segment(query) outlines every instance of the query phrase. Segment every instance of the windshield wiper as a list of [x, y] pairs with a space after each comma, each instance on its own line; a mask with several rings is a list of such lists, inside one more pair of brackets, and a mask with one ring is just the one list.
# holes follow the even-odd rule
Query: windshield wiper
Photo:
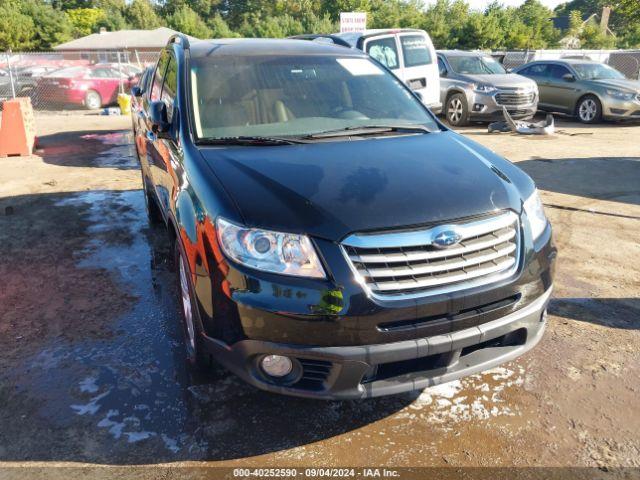
[[289, 145], [295, 144], [308, 143], [305, 140], [292, 137], [276, 137], [254, 136], [234, 136], [230, 137], [217, 137], [199, 139], [196, 143], [198, 145], [237, 145], [260, 146]]
[[419, 133], [432, 133], [432, 130], [423, 125], [415, 124], [410, 124], [408, 125], [375, 125], [351, 126], [339, 129], [325, 131], [308, 135], [302, 138], [316, 139], [314, 138], [325, 138], [345, 136], [372, 135], [372, 134], [392, 132]]

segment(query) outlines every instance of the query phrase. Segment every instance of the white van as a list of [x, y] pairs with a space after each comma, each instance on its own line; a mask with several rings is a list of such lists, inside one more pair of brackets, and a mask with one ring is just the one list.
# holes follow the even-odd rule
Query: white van
[[361, 32], [339, 33], [331, 35], [316, 34], [310, 35], [300, 35], [293, 38], [332, 42], [340, 45], [365, 51], [372, 57], [387, 67], [413, 90], [419, 93], [424, 103], [436, 114], [442, 112], [442, 104], [440, 98], [440, 80], [436, 53], [430, 37], [424, 30], [414, 29], [372, 29]]

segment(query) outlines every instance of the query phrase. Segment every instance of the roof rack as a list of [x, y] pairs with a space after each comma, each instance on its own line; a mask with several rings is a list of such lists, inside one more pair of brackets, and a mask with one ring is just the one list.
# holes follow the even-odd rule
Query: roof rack
[[290, 39], [308, 40], [313, 41], [320, 39], [327, 39], [333, 41], [334, 44], [349, 48], [353, 48], [348, 42], [341, 38], [335, 35], [327, 34], [301, 34], [303, 35], [298, 35], [287, 37]]
[[180, 44], [184, 49], [188, 49], [190, 48], [190, 44], [188, 38], [185, 34], [180, 33], [176, 33], [171, 36], [168, 41], [169, 44], [173, 43], [178, 44]]

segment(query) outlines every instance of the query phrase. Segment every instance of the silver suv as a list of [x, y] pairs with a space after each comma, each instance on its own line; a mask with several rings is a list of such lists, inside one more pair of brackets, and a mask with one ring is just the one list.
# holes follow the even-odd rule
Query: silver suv
[[512, 117], [518, 119], [531, 117], [536, 113], [538, 101], [538, 88], [535, 82], [525, 77], [507, 72], [501, 64], [490, 56], [480, 52], [450, 51], [437, 51], [441, 88], [441, 99], [444, 113], [448, 122], [454, 126], [463, 126], [472, 121], [489, 121], [503, 118], [503, 106], [507, 108]]

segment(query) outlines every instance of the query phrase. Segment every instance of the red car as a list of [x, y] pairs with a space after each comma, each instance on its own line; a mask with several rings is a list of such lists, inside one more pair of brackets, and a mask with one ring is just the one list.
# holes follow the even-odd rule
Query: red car
[[116, 102], [118, 93], [130, 91], [131, 86], [137, 83], [137, 77], [128, 77], [124, 70], [119, 70], [111, 66], [96, 65], [91, 67], [71, 67], [58, 70], [42, 77], [38, 84], [38, 93], [37, 98], [38, 102], [44, 105], [53, 104], [59, 104], [83, 106], [88, 109], [97, 109]]

